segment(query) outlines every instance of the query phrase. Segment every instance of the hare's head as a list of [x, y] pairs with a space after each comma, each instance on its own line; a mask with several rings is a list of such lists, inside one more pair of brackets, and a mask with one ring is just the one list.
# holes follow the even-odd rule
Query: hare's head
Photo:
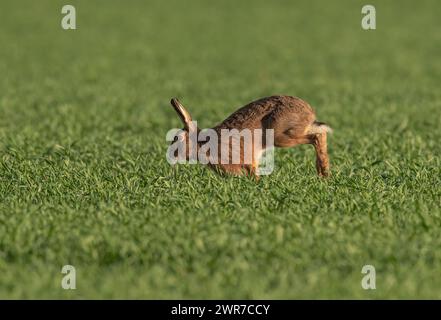
[[185, 160], [189, 160], [191, 150], [195, 150], [197, 147], [197, 137], [198, 129], [195, 122], [193, 122], [191, 117], [189, 113], [177, 99], [171, 99], [171, 104], [174, 108], [184, 125], [184, 128], [175, 135], [174, 139], [170, 144], [179, 144], [178, 148], [175, 152], [174, 156], [178, 158], [178, 150], [185, 150]]

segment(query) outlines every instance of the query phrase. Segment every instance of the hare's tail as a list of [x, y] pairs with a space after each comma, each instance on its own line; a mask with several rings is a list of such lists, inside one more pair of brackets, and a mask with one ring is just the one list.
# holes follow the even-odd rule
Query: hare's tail
[[317, 134], [328, 133], [332, 133], [333, 131], [331, 127], [326, 124], [322, 122], [314, 121], [311, 125], [308, 130], [308, 134]]

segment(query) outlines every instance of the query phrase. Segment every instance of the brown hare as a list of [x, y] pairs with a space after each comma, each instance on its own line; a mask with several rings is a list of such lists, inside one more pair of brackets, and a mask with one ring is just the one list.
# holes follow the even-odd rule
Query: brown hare
[[[300, 144], [313, 144], [316, 154], [316, 168], [319, 176], [325, 177], [329, 176], [329, 160], [327, 150], [327, 133], [331, 131], [330, 127], [323, 123], [316, 121], [315, 112], [308, 103], [299, 98], [290, 96], [271, 96], [254, 101], [239, 109], [218, 125], [212, 128], [217, 135], [214, 142], [217, 151], [208, 151], [206, 164], [223, 172], [236, 175], [249, 174], [257, 177], [256, 172], [261, 154], [272, 144], [276, 147], [293, 147]], [[198, 136], [204, 131], [197, 128], [189, 113], [177, 99], [173, 98], [171, 103], [184, 124], [183, 130], [175, 136], [173, 143], [184, 143], [185, 159], [189, 160], [191, 150], [197, 153], [207, 144], [206, 140], [191, 139], [192, 136]], [[242, 136], [236, 141], [228, 139], [227, 149], [231, 151], [236, 146], [240, 152], [237, 162], [232, 161], [230, 152], [227, 161], [222, 161], [221, 149], [225, 146], [225, 141], [220, 138], [226, 130], [247, 131], [253, 133], [251, 143], [245, 144]], [[271, 132], [273, 141], [269, 144], [267, 132]], [[246, 152], [251, 155], [250, 159], [245, 157]]]

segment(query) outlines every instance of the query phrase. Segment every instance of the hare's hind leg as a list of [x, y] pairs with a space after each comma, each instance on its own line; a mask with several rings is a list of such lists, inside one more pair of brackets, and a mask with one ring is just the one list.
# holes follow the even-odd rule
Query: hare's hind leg
[[274, 146], [279, 147], [293, 147], [300, 144], [311, 144], [314, 146], [316, 153], [316, 167], [319, 176], [326, 177], [329, 175], [329, 160], [327, 150], [327, 132], [331, 132], [331, 128], [325, 124], [315, 120], [315, 115], [312, 113], [305, 113], [300, 115], [293, 113], [291, 109], [281, 108], [270, 114], [269, 116], [263, 119], [263, 127], [274, 130]]
[[327, 150], [327, 134], [326, 132], [318, 134], [315, 134], [313, 140], [312, 138], [312, 143], [315, 149], [316, 155], [316, 164], [317, 172], [319, 176], [325, 177], [329, 176], [329, 158]]
[[284, 148], [289, 147], [293, 147], [300, 144], [307, 144], [311, 143], [310, 139], [307, 135], [308, 129], [314, 121], [314, 114], [305, 113], [300, 114], [296, 113], [296, 109], [287, 108], [282, 106], [272, 112], [262, 120], [262, 128], [273, 130], [274, 146]]
[[329, 176], [329, 158], [327, 150], [327, 132], [325, 131], [318, 133], [309, 133], [305, 135], [299, 136], [294, 136], [290, 135], [289, 130], [281, 134], [277, 135], [274, 139], [274, 145], [277, 147], [293, 147], [300, 144], [311, 144], [314, 146], [316, 154], [316, 167], [318, 175], [322, 177], [326, 177]]
[[310, 137], [311, 143], [314, 147], [316, 152], [316, 164], [317, 172], [319, 176], [325, 177], [329, 176], [329, 158], [327, 150], [327, 133], [332, 131], [332, 129], [324, 123], [314, 121], [308, 129], [308, 136]]

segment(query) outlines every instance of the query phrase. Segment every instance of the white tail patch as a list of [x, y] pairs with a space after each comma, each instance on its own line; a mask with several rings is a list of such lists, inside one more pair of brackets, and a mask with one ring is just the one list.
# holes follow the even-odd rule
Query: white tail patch
[[318, 134], [327, 133], [331, 133], [333, 132], [332, 128], [324, 123], [318, 122], [313, 122], [309, 128], [308, 129], [308, 134]]

